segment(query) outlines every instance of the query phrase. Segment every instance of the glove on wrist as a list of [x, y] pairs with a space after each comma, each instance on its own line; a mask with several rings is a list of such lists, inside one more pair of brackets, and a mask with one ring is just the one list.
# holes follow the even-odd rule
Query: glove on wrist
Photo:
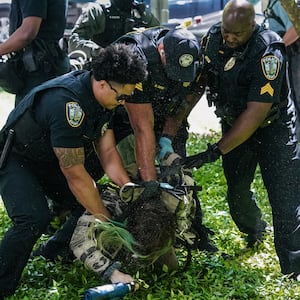
[[205, 151], [189, 157], [186, 157], [184, 161], [184, 166], [187, 168], [191, 168], [195, 167], [196, 168], [200, 168], [203, 164], [213, 162], [217, 160], [222, 154], [220, 150], [217, 145], [218, 144], [208, 144], [208, 149]]
[[159, 139], [159, 143], [160, 149], [158, 157], [160, 161], [165, 157], [167, 153], [173, 153], [174, 151], [173, 147], [172, 146], [172, 140], [169, 138], [164, 136]]
[[144, 186], [144, 191], [140, 194], [139, 199], [146, 200], [146, 199], [155, 198], [159, 199], [161, 194], [160, 184], [158, 181], [154, 181], [147, 181], [142, 184], [143, 188]]

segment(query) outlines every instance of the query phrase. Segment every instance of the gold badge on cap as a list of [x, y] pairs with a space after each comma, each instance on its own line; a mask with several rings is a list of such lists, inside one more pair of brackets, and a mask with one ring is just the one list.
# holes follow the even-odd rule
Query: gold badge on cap
[[280, 63], [279, 59], [275, 56], [274, 55], [270, 55], [262, 58], [261, 61], [262, 70], [265, 77], [269, 80], [273, 80], [277, 78], [279, 71], [280, 67]]
[[233, 68], [236, 62], [236, 57], [231, 57], [227, 62], [224, 67], [224, 71], [228, 71]]
[[78, 103], [76, 102], [70, 102], [66, 103], [66, 116], [68, 123], [71, 127], [79, 127], [81, 124], [83, 120], [85, 115], [82, 109]]
[[179, 57], [179, 64], [180, 66], [185, 68], [190, 66], [193, 62], [193, 60], [194, 60], [192, 55], [190, 54], [184, 54]]

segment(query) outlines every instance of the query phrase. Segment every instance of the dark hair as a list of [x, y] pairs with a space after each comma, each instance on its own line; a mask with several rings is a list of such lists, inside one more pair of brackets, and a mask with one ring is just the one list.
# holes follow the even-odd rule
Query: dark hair
[[162, 200], [150, 198], [145, 200], [139, 199], [129, 204], [128, 212], [127, 227], [128, 231], [132, 234], [134, 240], [138, 243], [135, 247], [136, 251], [152, 263], [159, 257], [167, 252], [174, 243], [175, 239], [175, 215], [169, 211]]
[[136, 54], [131, 51], [125, 44], [114, 44], [101, 49], [98, 56], [93, 59], [92, 64], [92, 69], [94, 77], [97, 81], [102, 80], [113, 81], [122, 84], [135, 84], [145, 80], [147, 76], [147, 69], [146, 62]]

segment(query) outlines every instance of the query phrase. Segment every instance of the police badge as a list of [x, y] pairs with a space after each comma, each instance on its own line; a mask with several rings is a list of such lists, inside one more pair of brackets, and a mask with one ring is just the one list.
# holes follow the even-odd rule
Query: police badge
[[279, 72], [280, 66], [280, 62], [278, 58], [276, 56], [272, 55], [270, 55], [263, 57], [261, 60], [262, 70], [265, 77], [269, 80], [273, 80], [277, 78]]
[[83, 120], [85, 115], [82, 109], [78, 103], [76, 102], [70, 102], [66, 103], [66, 116], [68, 123], [71, 127], [79, 127], [81, 124]]
[[227, 62], [224, 67], [224, 71], [227, 71], [233, 68], [235, 64], [236, 60], [236, 57], [231, 57]]

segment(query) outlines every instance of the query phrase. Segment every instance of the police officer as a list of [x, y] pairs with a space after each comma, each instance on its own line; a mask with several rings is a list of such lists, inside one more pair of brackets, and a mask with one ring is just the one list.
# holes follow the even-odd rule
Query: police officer
[[112, 0], [105, 6], [99, 2], [91, 3], [84, 10], [82, 14], [77, 21], [72, 31], [69, 41], [69, 52], [80, 50], [86, 54], [88, 59], [97, 53], [100, 47], [105, 47], [126, 33], [138, 27], [149, 27], [158, 26], [159, 22], [144, 5], [140, 0]]
[[293, 132], [292, 119], [294, 112], [289, 94], [286, 72], [286, 54], [284, 44], [278, 35], [272, 31], [267, 30], [255, 23], [255, 14], [253, 5], [244, 0], [230, 0], [224, 9], [222, 22], [211, 27], [202, 42], [204, 65], [201, 71], [202, 84], [207, 84], [209, 90], [207, 96], [210, 102], [216, 106], [215, 114], [221, 118], [222, 130], [222, 138], [215, 144], [209, 146], [208, 150], [187, 159], [186, 165], [200, 167], [204, 162], [215, 161], [222, 155], [224, 173], [227, 181], [227, 198], [232, 218], [240, 230], [248, 235], [247, 246], [252, 247], [262, 239], [266, 224], [262, 219], [262, 214], [256, 203], [254, 194], [250, 189], [253, 181], [256, 168], [259, 165], [272, 209], [275, 246], [283, 274], [300, 274], [300, 228], [299, 224], [300, 186], [300, 162], [297, 156], [297, 145]]
[[19, 74], [23, 82], [23, 87], [20, 86], [16, 92], [16, 105], [26, 95], [29, 90], [47, 80], [70, 71], [69, 60], [66, 53], [60, 49], [58, 42], [63, 36], [66, 23], [66, 17], [67, 1], [63, 0], [42, 0], [37, 2], [33, 0], [12, 0], [11, 4], [10, 25], [10, 36], [5, 42], [0, 45], [0, 56], [13, 53], [20, 57], [20, 63], [18, 69]]
[[[103, 204], [94, 181], [85, 168], [85, 150], [93, 144], [104, 170], [117, 185], [122, 185], [130, 181], [123, 167], [114, 142], [113, 131], [107, 128], [113, 109], [123, 104], [133, 91], [136, 83], [144, 79], [147, 74], [145, 63], [121, 44], [101, 49], [99, 57], [94, 60], [91, 71], [75, 71], [47, 82], [33, 89], [10, 114], [1, 134], [2, 139], [7, 136], [5, 146], [1, 148], [0, 193], [13, 225], [4, 236], [0, 248], [0, 296], [7, 296], [13, 294], [34, 245], [49, 223], [50, 217], [47, 198], [59, 203], [64, 203], [72, 212], [63, 229], [57, 233], [57, 239], [63, 244], [68, 244], [78, 217], [83, 213], [83, 207], [101, 221], [107, 221], [110, 215]], [[13, 139], [8, 138], [13, 134]]]
[[269, 0], [267, 6], [264, 11], [265, 16], [270, 30], [277, 32], [282, 38], [287, 48], [287, 55], [289, 63], [289, 74], [291, 78], [291, 89], [294, 95], [295, 99], [295, 104], [298, 115], [298, 120], [296, 124], [296, 135], [299, 141], [300, 137], [300, 125], [299, 121], [300, 111], [300, 39], [297, 33], [286, 12], [278, 0]]
[[[199, 44], [194, 35], [185, 29], [170, 29], [163, 27], [157, 27], [129, 33], [116, 40], [116, 43], [124, 43], [130, 46], [133, 52], [139, 53], [147, 62], [148, 76], [147, 80], [138, 84], [132, 97], [126, 104], [126, 108], [130, 122], [124, 109], [118, 109], [113, 120], [113, 125], [119, 149], [125, 165], [130, 166], [136, 161], [140, 178], [144, 181], [151, 182], [157, 179], [155, 164], [156, 155], [161, 165], [171, 166], [170, 160], [174, 161], [173, 167], [175, 178], [177, 170], [175, 164], [179, 167], [180, 157], [186, 156], [186, 141], [188, 137], [187, 126], [187, 115], [198, 100], [192, 97], [199, 92], [193, 82], [195, 78], [199, 62]], [[205, 245], [201, 250], [217, 250], [209, 242], [207, 232], [202, 224], [202, 216], [196, 223]], [[130, 134], [134, 131], [134, 137]], [[169, 181], [170, 184], [177, 184]]]

